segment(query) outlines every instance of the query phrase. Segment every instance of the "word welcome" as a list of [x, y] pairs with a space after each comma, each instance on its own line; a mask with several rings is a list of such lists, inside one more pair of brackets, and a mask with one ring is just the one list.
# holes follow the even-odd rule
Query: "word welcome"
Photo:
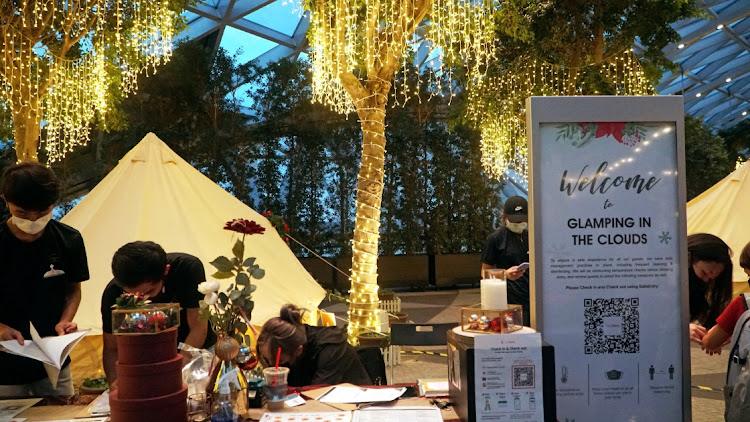
[[574, 194], [576, 190], [582, 192], [586, 190], [591, 194], [604, 194], [612, 188], [623, 188], [627, 190], [634, 190], [639, 194], [646, 190], [651, 190], [662, 179], [653, 176], [646, 179], [639, 174], [627, 178], [623, 176], [607, 177], [600, 178], [608, 166], [608, 162], [604, 161], [600, 165], [594, 175], [590, 177], [583, 177], [589, 166], [585, 165], [582, 169], [577, 179], [568, 178], [568, 170], [563, 171], [560, 186], [560, 192], [566, 192], [570, 197]]

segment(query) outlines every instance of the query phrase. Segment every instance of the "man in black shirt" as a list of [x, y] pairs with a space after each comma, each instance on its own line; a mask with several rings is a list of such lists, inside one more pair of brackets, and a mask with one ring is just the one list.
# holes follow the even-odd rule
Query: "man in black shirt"
[[[61, 335], [77, 331], [77, 326], [73, 321], [81, 299], [81, 282], [89, 278], [86, 254], [82, 237], [78, 231], [60, 222], [51, 220], [53, 207], [59, 196], [59, 183], [52, 170], [34, 163], [23, 163], [9, 167], [4, 171], [2, 193], [11, 214], [8, 220], [0, 224], [0, 340], [15, 340], [22, 344], [30, 338], [30, 322], [42, 337]], [[47, 395], [73, 395], [73, 387], [69, 367], [70, 359], [66, 360], [54, 386], [40, 361], [0, 352], [0, 397], [42, 396]]]
[[504, 226], [491, 234], [488, 238], [482, 254], [482, 275], [484, 279], [484, 270], [495, 268], [506, 269], [508, 303], [522, 305], [524, 325], [530, 326], [530, 311], [529, 278], [525, 270], [518, 270], [517, 265], [529, 261], [528, 217], [528, 205], [525, 198], [518, 196], [512, 196], [505, 201], [502, 217]]
[[103, 352], [103, 364], [109, 383], [113, 385], [117, 377], [116, 373], [117, 349], [115, 337], [112, 333], [112, 307], [119, 296], [124, 293], [144, 293], [154, 303], [179, 303], [181, 307], [178, 340], [194, 347], [208, 349], [216, 343], [216, 335], [208, 322], [199, 318], [199, 301], [205, 296], [198, 291], [198, 284], [206, 280], [204, 268], [199, 259], [191, 255], [180, 253], [167, 254], [157, 243], [145, 241], [139, 241], [126, 244], [115, 252], [112, 263], [112, 271], [115, 278], [108, 284], [103, 293], [101, 303], [104, 351]]

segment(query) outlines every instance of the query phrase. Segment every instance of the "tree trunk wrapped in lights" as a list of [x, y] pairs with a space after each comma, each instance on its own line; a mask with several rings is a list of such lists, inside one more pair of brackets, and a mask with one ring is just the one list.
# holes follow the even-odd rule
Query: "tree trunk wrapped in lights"
[[77, 145], [86, 144], [89, 136], [89, 126], [97, 117], [101, 118], [113, 107], [118, 91], [127, 94], [136, 91], [138, 74], [155, 70], [157, 66], [169, 60], [175, 30], [184, 25], [178, 14], [192, 0], [7, 0], [0, 8], [0, 106], [9, 110], [12, 117], [17, 161], [38, 161], [37, 153], [42, 123], [44, 127], [46, 155], [50, 161], [58, 160]]
[[[443, 51], [440, 74], [434, 78], [435, 92], [452, 89], [452, 65], [466, 66], [469, 78], [481, 78], [494, 49], [494, 25], [493, 13], [498, 3], [492, 0], [309, 0], [304, 6], [312, 12], [308, 36], [311, 46], [314, 99], [341, 113], [357, 112], [363, 132], [362, 152], [357, 189], [357, 201], [352, 260], [349, 320], [349, 341], [356, 344], [356, 336], [362, 331], [379, 329], [378, 310], [377, 260], [379, 243], [380, 209], [383, 188], [386, 141], [384, 133], [386, 110], [395, 72], [403, 68], [409, 58], [409, 50], [416, 29], [430, 14], [423, 41]], [[413, 87], [404, 86], [398, 94], [407, 100]]]

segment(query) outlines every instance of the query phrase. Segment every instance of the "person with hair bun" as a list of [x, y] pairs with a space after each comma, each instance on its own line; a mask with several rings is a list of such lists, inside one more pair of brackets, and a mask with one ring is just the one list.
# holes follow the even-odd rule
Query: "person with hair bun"
[[729, 303], [732, 295], [732, 273], [731, 250], [725, 242], [715, 235], [704, 233], [688, 235], [687, 241], [689, 260], [689, 297], [690, 325], [689, 330], [690, 340], [700, 344], [708, 329], [710, 329], [716, 324], [716, 320]]
[[355, 349], [347, 341], [346, 331], [336, 327], [321, 327], [305, 325], [301, 322], [304, 311], [291, 303], [281, 308], [279, 317], [273, 317], [264, 324], [257, 341], [257, 351], [265, 366], [275, 366], [278, 350], [281, 349], [279, 366], [289, 367], [288, 385], [298, 387], [311, 385], [349, 383], [357, 385], [369, 385], [373, 384]]

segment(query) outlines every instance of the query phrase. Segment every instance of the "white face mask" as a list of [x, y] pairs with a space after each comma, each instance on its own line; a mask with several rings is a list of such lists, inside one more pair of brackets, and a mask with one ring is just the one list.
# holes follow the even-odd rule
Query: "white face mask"
[[52, 211], [46, 215], [41, 217], [34, 221], [28, 220], [14, 216], [12, 216], [12, 223], [22, 231], [28, 234], [34, 235], [42, 231], [46, 226], [52, 218]]
[[507, 222], [506, 227], [511, 231], [515, 233], [520, 234], [525, 230], [526, 230], [528, 226], [528, 222], [521, 222], [517, 223]]

